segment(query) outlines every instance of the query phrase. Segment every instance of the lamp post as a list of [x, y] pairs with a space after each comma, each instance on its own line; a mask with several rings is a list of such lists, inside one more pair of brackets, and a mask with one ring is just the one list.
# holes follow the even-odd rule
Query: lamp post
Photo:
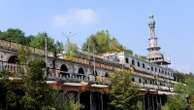
[[48, 74], [48, 44], [47, 33], [44, 33], [45, 37], [45, 67], [46, 65], [45, 78]]

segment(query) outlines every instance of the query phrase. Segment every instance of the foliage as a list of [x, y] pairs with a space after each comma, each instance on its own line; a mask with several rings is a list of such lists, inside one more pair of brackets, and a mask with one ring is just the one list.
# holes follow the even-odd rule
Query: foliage
[[22, 95], [24, 93], [20, 91], [24, 88], [23, 87], [22, 85], [18, 86], [18, 85], [13, 83], [16, 83], [11, 80], [8, 79], [13, 76], [13, 74], [9, 72], [5, 71], [1, 71], [0, 74], [0, 79], [1, 77], [0, 84], [0, 109], [5, 109], [5, 110], [9, 109], [10, 110], [14, 108], [17, 109], [21, 109], [22, 102], [21, 104], [20, 100], [22, 99]]
[[28, 64], [28, 60], [32, 58], [31, 56], [31, 52], [29, 48], [25, 46], [21, 46], [19, 50], [18, 51], [18, 62], [21, 66], [22, 65]]
[[176, 81], [183, 83], [185, 82], [185, 74], [184, 73], [176, 72], [174, 75]]
[[69, 41], [68, 41], [65, 47], [66, 47], [66, 55], [70, 57], [74, 56], [76, 51], [78, 50], [78, 48], [77, 44], [73, 43]]
[[47, 39], [48, 49], [50, 51], [54, 51], [55, 48], [54, 39], [50, 38], [51, 37], [48, 37], [46, 33], [40, 33], [38, 34], [34, 37], [30, 43], [30, 46], [36, 48], [43, 49], [44, 51], [45, 47], [45, 39]]
[[125, 50], [125, 55], [128, 56], [132, 56], [133, 55], [133, 51], [128, 49], [129, 50]]
[[[176, 84], [174, 88], [175, 88], [175, 93], [176, 91], [177, 95], [168, 97], [168, 100], [166, 104], [163, 108], [165, 110], [185, 110], [185, 109], [189, 110], [193, 110], [194, 108], [194, 85], [193, 87], [194, 83], [194, 79], [193, 75], [183, 75], [185, 76], [178, 75], [180, 76], [179, 78], [183, 77], [183, 81], [182, 79], [181, 82], [185, 82], [184, 83], [180, 83]], [[180, 82], [180, 78], [179, 80]]]
[[118, 42], [116, 38], [109, 36], [111, 35], [107, 32], [109, 31], [100, 31], [98, 32], [94, 35], [90, 35], [89, 37], [83, 45], [82, 48], [82, 50], [92, 52], [99, 54], [101, 54], [107, 52], [114, 52], [112, 51], [116, 52], [123, 51], [124, 49], [124, 47]]
[[54, 48], [55, 46], [55, 52], [57, 53], [61, 53], [64, 49], [63, 43], [62, 43], [58, 41], [56, 42]]
[[131, 72], [129, 71], [117, 71], [113, 73], [112, 72], [111, 79], [112, 85], [110, 95], [110, 100], [111, 100], [110, 104], [110, 108], [114, 110], [138, 110], [138, 108], [142, 108], [137, 104], [141, 102], [138, 101], [138, 91], [135, 85], [132, 83], [131, 78]]
[[162, 107], [162, 110], [185, 110], [186, 109], [187, 103], [185, 97], [179, 96], [169, 96], [166, 104], [164, 104], [166, 105]]
[[23, 32], [19, 29], [15, 29], [11, 28], [6, 31], [1, 33], [0, 38], [1, 39], [10, 41], [22, 44], [26, 44], [26, 42], [24, 32]]
[[0, 32], [0, 39], [3, 40], [9, 41], [25, 45], [26, 46], [30, 46], [35, 48], [44, 49], [45, 45], [44, 42], [45, 44], [45, 37], [47, 37], [48, 41], [48, 50], [50, 51], [59, 53], [59, 52], [63, 51], [63, 44], [61, 42], [57, 41], [56, 42], [50, 37], [46, 35], [48, 34], [44, 33], [38, 33], [38, 34], [34, 36], [34, 35], [25, 36], [25, 34], [22, 30], [15, 28], [17, 29], [11, 28], [8, 29], [4, 32]]
[[1, 81], [0, 79], [0, 93], [1, 91], [0, 98], [0, 109], [11, 110], [16, 110], [14, 109], [23, 110], [79, 110], [78, 108], [80, 107], [79, 103], [67, 102], [66, 103], [63, 99], [63, 94], [56, 90], [52, 89], [47, 85], [46, 80], [44, 76], [45, 71], [44, 73], [45, 64], [43, 61], [36, 59], [34, 60], [29, 62], [27, 71], [24, 75], [24, 79], [22, 83], [14, 82], [8, 78], [12, 76], [11, 72], [3, 71], [0, 74]]
[[71, 100], [67, 102], [66, 101], [66, 105], [64, 109], [67, 110], [80, 110], [80, 106], [81, 107], [79, 103], [77, 101], [75, 104], [75, 102]]

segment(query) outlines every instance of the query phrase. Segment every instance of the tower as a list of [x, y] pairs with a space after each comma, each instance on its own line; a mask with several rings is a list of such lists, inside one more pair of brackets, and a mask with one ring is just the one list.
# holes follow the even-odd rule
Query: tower
[[161, 65], [169, 65], [170, 63], [171, 62], [165, 59], [163, 54], [161, 52], [160, 54], [160, 49], [161, 49], [158, 45], [157, 39], [158, 39], [156, 36], [155, 31], [155, 27], [156, 23], [154, 19], [154, 18], [153, 14], [152, 16], [149, 16], [149, 21], [148, 25], [149, 27], [149, 33], [148, 46], [147, 51], [148, 49], [148, 55], [147, 57], [150, 62], [155, 63]]

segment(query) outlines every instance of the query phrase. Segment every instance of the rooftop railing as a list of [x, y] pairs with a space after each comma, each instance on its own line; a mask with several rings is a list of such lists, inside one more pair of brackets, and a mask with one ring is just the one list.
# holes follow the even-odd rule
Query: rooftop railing
[[[45, 54], [44, 50], [43, 50], [36, 48], [26, 46], [16, 43], [3, 40], [0, 40], [0, 47], [3, 48], [10, 50], [18, 50], [22, 48], [24, 48], [28, 49], [33, 53], [39, 55], [44, 56]], [[48, 52], [48, 56], [51, 57], [53, 57], [54, 54], [52, 52]]]

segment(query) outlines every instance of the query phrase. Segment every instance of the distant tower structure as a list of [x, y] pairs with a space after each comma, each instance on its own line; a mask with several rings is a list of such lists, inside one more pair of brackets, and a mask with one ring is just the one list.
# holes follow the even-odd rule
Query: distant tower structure
[[160, 54], [160, 49], [161, 49], [158, 45], [157, 39], [158, 39], [156, 36], [155, 31], [155, 27], [156, 23], [154, 19], [154, 18], [153, 14], [152, 16], [149, 16], [149, 24], [148, 22], [149, 30], [149, 37], [148, 41], [149, 39], [149, 44], [147, 49], [148, 51], [149, 52], [147, 57], [150, 62], [155, 63], [160, 65], [164, 65], [166, 66], [172, 63], [169, 62], [171, 61], [169, 61], [166, 59], [165, 59], [163, 54], [161, 52]]

